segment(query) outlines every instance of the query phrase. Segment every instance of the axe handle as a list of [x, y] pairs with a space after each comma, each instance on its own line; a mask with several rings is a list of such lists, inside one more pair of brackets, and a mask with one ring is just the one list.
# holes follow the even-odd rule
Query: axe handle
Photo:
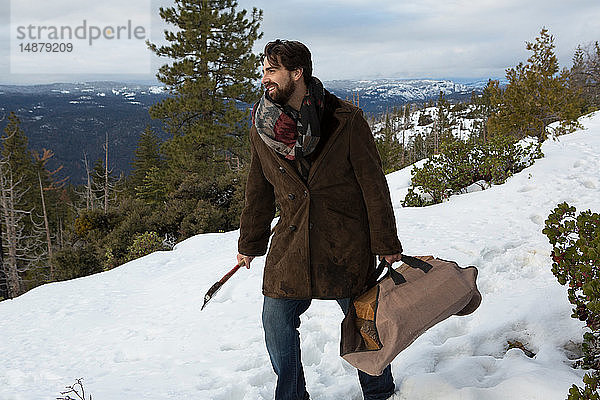
[[205, 308], [206, 305], [210, 300], [223, 285], [241, 266], [246, 265], [243, 259], [239, 264], [238, 264], [226, 274], [210, 288], [204, 297], [204, 302], [201, 308], [201, 310]]
[[219, 282], [221, 285], [225, 283], [239, 268], [245, 265], [245, 263], [243, 259], [241, 262], [231, 269], [228, 273], [223, 276]]

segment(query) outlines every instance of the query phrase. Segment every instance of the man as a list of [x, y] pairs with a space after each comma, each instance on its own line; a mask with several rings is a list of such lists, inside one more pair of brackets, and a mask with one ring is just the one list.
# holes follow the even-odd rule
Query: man
[[[252, 155], [246, 189], [246, 203], [241, 217], [237, 259], [248, 267], [253, 258], [266, 254], [276, 203], [281, 210], [265, 263], [263, 286], [264, 301], [262, 318], [266, 344], [274, 371], [277, 375], [276, 400], [309, 400], [301, 362], [299, 334], [300, 315], [307, 310], [312, 299], [336, 299], [344, 312], [348, 312], [351, 298], [358, 295], [374, 282], [375, 256], [379, 255], [391, 263], [400, 260], [402, 248], [397, 236], [394, 216], [386, 180], [370, 129], [359, 109], [324, 90], [320, 81], [312, 76], [311, 52], [301, 42], [276, 40], [267, 44], [264, 51], [262, 83], [266, 91], [253, 110], [253, 123], [250, 133]], [[365, 400], [383, 400], [393, 395], [394, 385], [389, 365], [382, 375], [377, 377], [358, 372]]]

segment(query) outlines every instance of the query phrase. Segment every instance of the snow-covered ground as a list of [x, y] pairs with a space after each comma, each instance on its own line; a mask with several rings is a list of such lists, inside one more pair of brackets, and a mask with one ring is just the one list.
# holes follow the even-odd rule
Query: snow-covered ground
[[[255, 260], [250, 270], [240, 269], [201, 313], [203, 295], [210, 286], [234, 265], [238, 232], [199, 235], [179, 244], [172, 252], [157, 252], [105, 273], [79, 279], [42, 286], [18, 298], [0, 303], [0, 400], [38, 400], [55, 398], [79, 377], [95, 400], [167, 399], [222, 400], [272, 399], [275, 380], [263, 342], [260, 320], [263, 257]], [[543, 144], [545, 157], [504, 184], [482, 191], [452, 197], [449, 202], [425, 208], [400, 208], [400, 202], [409, 184], [410, 174], [407, 169], [388, 175], [399, 232], [407, 255], [432, 255], [479, 267], [479, 285], [484, 301], [475, 313], [466, 317], [452, 317], [432, 328], [399, 355], [392, 365], [398, 391], [397, 400], [447, 400], [564, 399], [571, 384], [580, 382], [583, 372], [571, 368], [574, 344], [581, 341], [583, 324], [572, 319], [565, 288], [559, 285], [551, 273], [550, 246], [542, 232], [546, 216], [559, 202], [566, 201], [582, 210], [600, 211], [600, 113], [581, 120], [586, 129]], [[361, 398], [355, 371], [338, 356], [341, 312], [334, 301], [315, 301], [301, 319], [302, 348], [308, 389], [315, 400], [357, 400]], [[507, 340], [518, 340], [537, 355], [530, 359], [519, 349], [507, 350]]]

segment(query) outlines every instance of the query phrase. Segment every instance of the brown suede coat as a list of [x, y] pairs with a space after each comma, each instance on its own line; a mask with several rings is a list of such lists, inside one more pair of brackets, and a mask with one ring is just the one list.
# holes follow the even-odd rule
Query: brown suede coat
[[373, 279], [375, 264], [374, 255], [399, 254], [402, 250], [398, 237], [388, 187], [370, 129], [360, 110], [326, 92], [326, 110], [321, 123], [322, 131], [328, 133], [322, 139], [306, 182], [300, 176], [294, 164], [284, 159], [264, 143], [253, 126], [250, 132], [251, 150], [252, 156], [246, 190], [245, 206], [241, 217], [238, 249], [241, 254], [253, 256], [265, 255], [271, 230], [270, 225], [275, 213], [275, 202], [280, 206], [280, 219], [276, 226], [265, 264], [263, 283], [263, 294], [270, 297], [304, 299], [314, 298], [331, 299], [350, 297], [360, 294]]

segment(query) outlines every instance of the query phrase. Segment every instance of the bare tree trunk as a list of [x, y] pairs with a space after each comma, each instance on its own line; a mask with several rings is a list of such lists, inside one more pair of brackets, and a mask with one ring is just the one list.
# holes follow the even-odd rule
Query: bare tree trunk
[[62, 218], [59, 218], [58, 223], [59, 221], [59, 249], [62, 249], [64, 246], [63, 227], [63, 223]]
[[410, 104], [407, 104], [403, 109], [403, 113], [402, 134], [402, 147], [401, 164], [403, 168], [405, 165], [405, 133], [407, 128], [408, 122], [408, 120], [410, 116]]
[[[47, 211], [45, 203], [44, 191], [41, 178], [40, 172], [38, 170], [38, 177], [40, 189], [40, 193], [43, 213], [45, 231], [46, 233], [46, 237], [48, 252], [48, 259], [51, 261], [53, 256], [51, 238], [50, 231], [47, 214]], [[53, 281], [54, 279], [54, 272], [53, 265], [50, 261], [50, 280]]]
[[90, 174], [89, 166], [87, 158], [87, 155], [84, 151], [84, 161], [86, 172], [87, 177], [86, 192], [85, 196], [86, 200], [86, 210], [93, 210], [94, 208], [94, 203], [92, 199], [92, 188]]
[[433, 154], [438, 154], [439, 135], [437, 123], [435, 121], [433, 126], [434, 140], [434, 145]]
[[[8, 285], [8, 265], [5, 264], [4, 253], [4, 234], [1, 228], [0, 230], [0, 291], [0, 297], [5, 298], [3, 297], [10, 298], [9, 294]], [[4, 191], [0, 189], [0, 206], [3, 210], [4, 201]]]
[[2, 176], [2, 186], [0, 192], [0, 204], [6, 229], [6, 236], [5, 241], [8, 252], [5, 267], [5, 271], [7, 283], [7, 289], [9, 298], [14, 298], [20, 294], [20, 280], [17, 267], [16, 246], [17, 248], [16, 237], [16, 217], [14, 207], [14, 192], [12, 175], [9, 171], [6, 175]]
[[105, 150], [105, 177], [104, 175], [105, 180], [104, 185], [104, 212], [107, 213], [108, 211], [109, 186], [109, 181], [108, 160], [108, 151], [109, 153], [108, 144], [108, 132], [106, 133], [105, 146], [104, 144]]

